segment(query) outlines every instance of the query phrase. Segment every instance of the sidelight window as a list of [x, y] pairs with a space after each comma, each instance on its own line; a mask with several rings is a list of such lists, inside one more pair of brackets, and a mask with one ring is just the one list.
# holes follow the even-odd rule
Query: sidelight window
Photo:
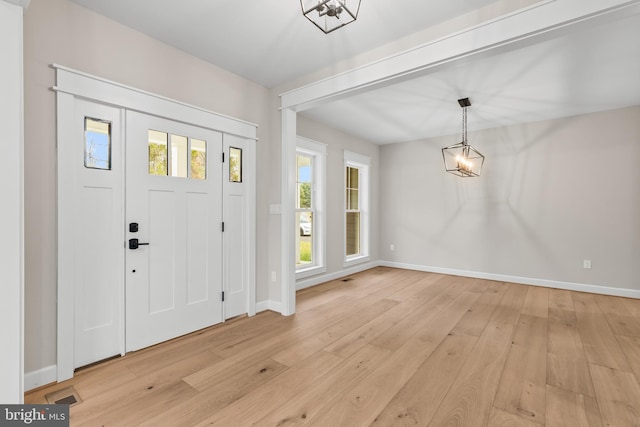
[[86, 168], [106, 170], [111, 170], [111, 122], [85, 117], [84, 129], [85, 127], [84, 140], [85, 145], [84, 154], [84, 165]]
[[229, 147], [229, 182], [242, 183], [242, 148]]

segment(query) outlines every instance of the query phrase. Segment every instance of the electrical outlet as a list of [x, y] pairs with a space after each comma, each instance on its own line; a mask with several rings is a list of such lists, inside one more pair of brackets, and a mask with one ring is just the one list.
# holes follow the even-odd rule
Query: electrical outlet
[[592, 265], [591, 267], [591, 260], [584, 260], [583, 263], [583, 268], [586, 269], [591, 269]]
[[276, 282], [277, 278], [276, 273], [277, 272], [273, 271], [271, 273], [271, 280], [272, 282]]
[[390, 244], [390, 251], [395, 251], [395, 246], [394, 244]]

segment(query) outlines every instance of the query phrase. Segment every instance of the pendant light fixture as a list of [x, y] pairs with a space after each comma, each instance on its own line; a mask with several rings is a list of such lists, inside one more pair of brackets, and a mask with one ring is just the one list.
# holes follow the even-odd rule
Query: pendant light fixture
[[463, 108], [462, 135], [462, 142], [441, 149], [446, 171], [460, 177], [476, 177], [480, 175], [485, 158], [480, 152], [468, 144], [467, 135], [467, 108], [471, 106], [469, 98], [458, 99], [459, 106]]
[[326, 34], [327, 34], [350, 23], [356, 21], [361, 0], [300, 0], [303, 15]]

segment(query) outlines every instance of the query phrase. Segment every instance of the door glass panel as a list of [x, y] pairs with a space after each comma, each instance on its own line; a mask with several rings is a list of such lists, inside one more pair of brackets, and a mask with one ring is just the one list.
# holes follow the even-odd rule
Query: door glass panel
[[191, 139], [191, 178], [203, 180], [206, 179], [206, 141], [202, 140], [195, 139]]
[[188, 159], [187, 152], [188, 154], [188, 141], [187, 137], [171, 134], [171, 176], [178, 177], [187, 177]]
[[85, 117], [85, 137], [84, 166], [88, 168], [107, 170], [111, 170], [111, 123], [106, 121]]
[[161, 175], [166, 176], [168, 173], [168, 154], [167, 150], [168, 134], [166, 133], [153, 130], [149, 130], [148, 135], [149, 170], [149, 175]]
[[233, 147], [230, 147], [229, 156], [229, 182], [242, 182], [242, 149]]

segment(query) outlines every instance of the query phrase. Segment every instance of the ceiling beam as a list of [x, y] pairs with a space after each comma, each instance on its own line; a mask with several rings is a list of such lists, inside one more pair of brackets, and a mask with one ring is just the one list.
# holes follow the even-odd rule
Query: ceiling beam
[[510, 51], [567, 34], [577, 29], [609, 21], [640, 12], [640, 0], [545, 0], [517, 11], [473, 27], [447, 36], [395, 55], [307, 85], [281, 94], [281, 108], [302, 111], [317, 105], [333, 101], [360, 93], [408, 80], [468, 61]]

